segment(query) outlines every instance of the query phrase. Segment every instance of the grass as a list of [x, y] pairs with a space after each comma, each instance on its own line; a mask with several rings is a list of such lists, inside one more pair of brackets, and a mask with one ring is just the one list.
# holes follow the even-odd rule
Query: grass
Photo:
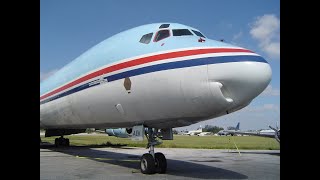
[[[268, 138], [253, 136], [233, 136], [235, 137], [227, 136], [189, 136], [175, 135], [173, 140], [163, 140], [163, 143], [155, 147], [160, 148], [189, 148], [212, 149], [235, 149], [234, 141], [239, 149], [251, 149], [272, 150], [276, 150], [280, 149], [280, 145], [276, 140], [272, 138]], [[87, 145], [93, 146], [98, 145], [104, 145], [108, 146], [117, 144], [126, 145], [130, 147], [146, 147], [147, 142], [146, 137], [144, 141], [133, 141], [129, 138], [119, 138], [111, 136], [101, 135], [70, 135], [65, 137], [70, 139], [70, 145], [80, 146]], [[57, 137], [41, 137], [43, 142], [47, 142], [54, 143], [54, 139]]]

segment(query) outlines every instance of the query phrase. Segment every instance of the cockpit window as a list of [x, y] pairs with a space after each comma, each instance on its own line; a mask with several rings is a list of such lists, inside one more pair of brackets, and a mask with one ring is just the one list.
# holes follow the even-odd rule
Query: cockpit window
[[202, 33], [198, 32], [200, 31], [192, 30], [192, 31], [198, 36], [206, 38], [205, 37]]
[[143, 43], [148, 44], [151, 40], [153, 33], [150, 33], [143, 35], [140, 40], [139, 42]]
[[170, 36], [170, 31], [168, 30], [160, 30], [160, 32], [159, 30], [155, 36], [154, 41], [155, 42], [156, 42], [166, 38]]
[[173, 32], [173, 36], [180, 36], [193, 35], [188, 29], [173, 29], [172, 32]]
[[159, 28], [159, 29], [163, 28], [167, 28], [171, 25], [169, 24], [162, 24]]

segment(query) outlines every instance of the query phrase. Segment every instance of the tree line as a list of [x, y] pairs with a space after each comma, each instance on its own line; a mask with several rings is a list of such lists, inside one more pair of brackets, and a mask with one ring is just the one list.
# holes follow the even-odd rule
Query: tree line
[[216, 126], [206, 125], [205, 126], [202, 130], [204, 132], [210, 132], [214, 134], [219, 132], [219, 131], [224, 129], [224, 128]]

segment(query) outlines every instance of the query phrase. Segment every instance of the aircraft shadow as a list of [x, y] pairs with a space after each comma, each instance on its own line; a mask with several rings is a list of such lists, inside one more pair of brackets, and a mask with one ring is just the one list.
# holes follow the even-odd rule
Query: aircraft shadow
[[[255, 151], [248, 152], [244, 151], [246, 152], [242, 152], [240, 151], [241, 154], [266, 154], [271, 155], [280, 156], [280, 152], [253, 152]], [[238, 154], [238, 152], [224, 152], [227, 153], [234, 153]]]
[[[82, 146], [71, 146], [67, 148], [56, 148], [53, 146], [41, 146], [41, 148], [50, 150], [82, 158], [90, 159], [95, 161], [107, 163], [124, 167], [131, 168], [136, 172], [140, 173], [140, 156], [130, 154], [118, 153], [108, 151], [104, 150], [90, 149], [90, 147]], [[177, 160], [167, 159], [168, 166], [166, 174], [169, 175], [185, 177], [191, 178], [212, 179], [247, 179], [248, 176], [232, 171], [216, 167], [209, 166], [190, 162]], [[200, 161], [194, 161], [197, 162], [202, 162]], [[126, 149], [129, 147], [125, 147]]]

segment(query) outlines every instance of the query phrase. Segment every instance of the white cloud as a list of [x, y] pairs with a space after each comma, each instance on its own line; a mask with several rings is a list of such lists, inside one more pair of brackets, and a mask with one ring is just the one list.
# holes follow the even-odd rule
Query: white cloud
[[251, 24], [251, 28], [250, 32], [251, 36], [259, 42], [259, 46], [261, 49], [263, 51], [269, 56], [272, 58], [276, 58], [279, 59], [280, 53], [280, 19], [278, 18], [273, 14], [267, 14], [260, 17], [257, 17], [255, 21]]
[[46, 79], [52, 75], [59, 70], [57, 69], [53, 69], [55, 70], [52, 70], [48, 72], [40, 72], [40, 82]]
[[274, 104], [265, 104], [261, 106], [248, 106], [243, 109], [243, 112], [260, 112], [273, 111], [278, 112], [280, 111], [280, 107], [278, 105]]
[[268, 85], [266, 89], [263, 91], [261, 95], [264, 96], [280, 96], [280, 89], [274, 88], [270, 85]]
[[218, 26], [219, 26], [224, 29], [232, 29], [233, 28], [233, 24], [228, 22], [224, 20], [223, 20], [219, 22]]
[[280, 57], [280, 42], [272, 42], [268, 44], [264, 44], [266, 45], [263, 47], [265, 52], [270, 56], [273, 57]]
[[242, 37], [243, 33], [241, 30], [240, 32], [234, 35], [232, 39], [234, 41], [235, 41]]
[[265, 104], [262, 106], [264, 110], [278, 110], [279, 108], [279, 106], [274, 104]]

